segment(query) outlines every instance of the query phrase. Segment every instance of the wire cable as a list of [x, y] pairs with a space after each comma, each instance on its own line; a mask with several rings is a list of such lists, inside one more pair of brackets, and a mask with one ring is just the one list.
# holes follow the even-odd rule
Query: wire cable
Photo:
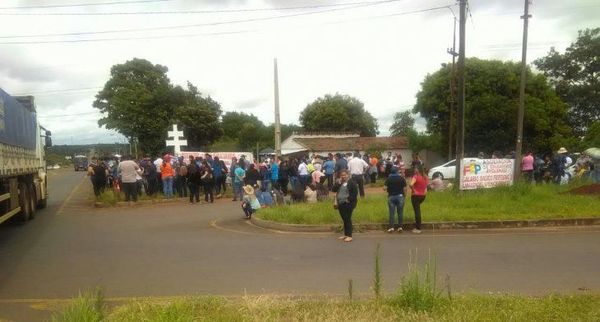
[[210, 26], [215, 26], [233, 24], [252, 22], [273, 20], [294, 17], [318, 14], [344, 10], [354, 9], [387, 3], [401, 1], [403, 0], [386, 0], [379, 2], [372, 2], [348, 7], [338, 8], [333, 8], [324, 10], [298, 13], [265, 17], [257, 18], [251, 18], [235, 20], [196, 24], [170, 26], [152, 27], [142, 28], [120, 29], [97, 31], [78, 32], [66, 33], [27, 35], [0, 36], [0, 39], [25, 38], [52, 37], [74, 36], [93, 35], [101, 34], [122, 33], [145, 31], [167, 30], [191, 28]]
[[169, 2], [174, 0], [132, 0], [130, 1], [117, 1], [97, 3], [87, 3], [75, 4], [53, 5], [42, 5], [28, 6], [6, 7], [0, 7], [0, 10], [12, 10], [33, 9], [39, 9], [60, 8], [83, 7], [95, 6], [116, 5], [133, 4], [146, 3], [165, 2]]
[[24, 13], [4, 12], [0, 12], [0, 15], [13, 16], [102, 16], [125, 15], [160, 15], [183, 14], [203, 14], [226, 13], [260, 12], [267, 11], [304, 10], [348, 6], [368, 4], [376, 4], [393, 2], [398, 0], [391, 1], [389, 0], [379, 0], [377, 1], [366, 1], [339, 3], [315, 5], [310, 5], [283, 7], [261, 8], [231, 9], [209, 10], [192, 10], [170, 11], [142, 11], [120, 12], [56, 12], [52, 13], [40, 12]]

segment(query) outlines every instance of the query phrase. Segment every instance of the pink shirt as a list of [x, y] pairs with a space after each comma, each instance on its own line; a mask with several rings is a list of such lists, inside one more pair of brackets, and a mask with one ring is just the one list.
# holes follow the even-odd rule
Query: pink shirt
[[427, 189], [428, 182], [428, 178], [426, 176], [416, 175], [411, 178], [415, 180], [415, 181], [413, 185], [413, 195], [418, 196], [425, 196]]
[[523, 157], [522, 162], [522, 170], [525, 171], [529, 171], [534, 169], [533, 165], [534, 161], [534, 159], [532, 155], [527, 155]]

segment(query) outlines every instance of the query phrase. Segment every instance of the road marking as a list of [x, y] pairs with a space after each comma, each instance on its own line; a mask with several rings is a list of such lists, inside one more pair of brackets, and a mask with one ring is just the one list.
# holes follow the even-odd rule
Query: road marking
[[67, 204], [71, 199], [74, 195], [77, 190], [79, 190], [80, 186], [86, 181], [87, 176], [86, 176], [84, 177], [83, 177], [79, 184], [70, 192], [66, 199], [65, 199], [56, 213], [56, 215], [60, 215], [62, 214], [64, 209]]

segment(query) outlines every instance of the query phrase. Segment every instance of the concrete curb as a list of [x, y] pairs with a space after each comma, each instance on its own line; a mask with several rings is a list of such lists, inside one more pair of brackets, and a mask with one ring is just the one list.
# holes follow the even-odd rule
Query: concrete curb
[[[574, 218], [572, 219], [551, 219], [529, 220], [479, 221], [449, 222], [444, 222], [422, 223], [422, 230], [442, 230], [483, 229], [514, 228], [548, 227], [567, 226], [581, 226], [600, 225], [600, 218]], [[341, 231], [341, 224], [319, 225], [288, 224], [265, 220], [253, 216], [251, 222], [255, 225], [262, 228], [282, 231], [297, 232], [332, 232]], [[359, 232], [364, 231], [384, 231], [388, 228], [388, 224], [355, 224], [354, 229]], [[409, 230], [414, 228], [414, 224], [402, 224], [403, 230]]]

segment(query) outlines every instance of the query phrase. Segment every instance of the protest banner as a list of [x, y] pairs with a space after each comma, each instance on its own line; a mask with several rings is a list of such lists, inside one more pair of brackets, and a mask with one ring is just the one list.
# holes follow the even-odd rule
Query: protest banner
[[182, 151], [180, 156], [183, 156], [185, 164], [188, 164], [190, 155], [196, 157], [200, 157], [204, 158], [206, 153], [210, 154], [213, 158], [216, 157], [223, 161], [228, 169], [231, 167], [231, 161], [233, 157], [236, 157], [238, 161], [242, 155], [245, 156], [246, 160], [253, 164], [254, 161], [252, 152], [206, 152], [186, 151]]
[[489, 188], [504, 185], [511, 185], [513, 181], [514, 169], [514, 159], [484, 159], [470, 160], [464, 159], [461, 163], [461, 181], [460, 190], [469, 190], [481, 188]]

